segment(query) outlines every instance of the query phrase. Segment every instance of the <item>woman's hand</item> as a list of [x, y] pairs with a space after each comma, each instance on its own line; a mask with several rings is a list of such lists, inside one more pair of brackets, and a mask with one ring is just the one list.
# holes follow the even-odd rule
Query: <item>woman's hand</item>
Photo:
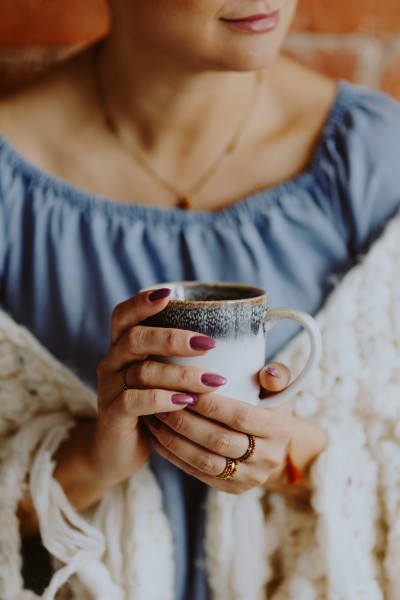
[[[112, 333], [109, 351], [98, 367], [98, 419], [78, 423], [53, 457], [56, 463], [54, 474], [72, 504], [79, 510], [86, 508], [101, 498], [108, 489], [138, 471], [148, 458], [151, 447], [148, 434], [139, 420], [141, 416], [167, 412], [171, 414], [197, 402], [198, 396], [223, 384], [225, 380], [214, 373], [208, 373], [201, 369], [180, 367], [153, 361], [148, 357], [153, 354], [168, 356], [201, 356], [216, 345], [212, 339], [189, 331], [145, 327], [140, 322], [163, 309], [168, 302], [170, 290], [164, 289], [141, 293], [117, 306], [112, 315]], [[35, 533], [39, 528], [30, 496], [26, 494], [19, 506], [22, 533], [27, 535]]]
[[[190, 475], [217, 489], [233, 493], [240, 493], [265, 483], [273, 472], [282, 465], [292, 432], [292, 409], [290, 401], [277, 408], [267, 409], [229, 398], [214, 392], [200, 395], [197, 404], [178, 413], [167, 412], [143, 419], [153, 435], [153, 445], [160, 454]], [[281, 365], [272, 365], [260, 374], [260, 381], [265, 389], [273, 392], [285, 388], [290, 378], [288, 369]], [[231, 479], [218, 479], [227, 464], [227, 458], [238, 459], [245, 454], [249, 446], [249, 435], [255, 438], [255, 453], [245, 462], [238, 462], [237, 471]]]
[[[293, 495], [294, 488], [299, 491], [298, 495], [303, 498], [309, 496], [306, 481], [299, 487], [288, 485], [285, 469], [289, 441], [292, 449], [293, 460], [306, 472], [309, 466], [325, 445], [325, 436], [317, 425], [293, 416], [291, 403], [287, 402], [280, 407], [270, 408], [255, 406], [214, 393], [200, 395], [198, 404], [178, 413], [163, 413], [143, 418], [152, 435], [152, 443], [158, 453], [190, 475], [211, 486], [226, 492], [237, 494], [263, 484], [269, 489]], [[284, 365], [273, 363], [260, 372], [260, 382], [264, 391], [263, 397], [283, 389], [289, 384], [290, 372]], [[249, 435], [254, 436], [255, 446], [254, 454], [244, 462], [238, 461], [236, 471], [232, 477], [223, 480], [218, 477], [225, 469], [228, 457], [237, 460], [244, 455], [249, 447]]]

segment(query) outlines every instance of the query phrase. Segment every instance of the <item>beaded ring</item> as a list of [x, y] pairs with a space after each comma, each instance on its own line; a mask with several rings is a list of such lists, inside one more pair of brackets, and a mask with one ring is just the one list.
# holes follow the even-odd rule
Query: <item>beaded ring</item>
[[239, 458], [237, 460], [241, 462], [245, 462], [251, 458], [254, 454], [256, 446], [255, 438], [254, 436], [250, 434], [246, 434], [249, 440], [249, 444], [247, 449], [245, 453]]
[[232, 459], [227, 457], [226, 460], [226, 465], [223, 471], [218, 475], [215, 477], [222, 479], [229, 479], [233, 478], [234, 474], [236, 473], [237, 467], [237, 461], [236, 459]]

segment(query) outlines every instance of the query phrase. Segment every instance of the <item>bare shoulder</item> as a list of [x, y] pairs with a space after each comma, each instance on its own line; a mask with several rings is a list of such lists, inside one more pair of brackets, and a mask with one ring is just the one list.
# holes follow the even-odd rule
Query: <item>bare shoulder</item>
[[337, 81], [315, 71], [287, 57], [281, 57], [279, 61], [279, 71], [277, 68], [276, 86], [280, 103], [284, 104], [286, 112], [295, 121], [302, 122], [318, 132], [324, 124], [336, 99], [337, 91]]
[[[259, 188], [275, 185], [291, 179], [305, 170], [312, 160], [322, 133], [337, 95], [337, 82], [315, 72], [286, 57], [282, 56], [265, 72], [264, 101], [261, 105], [261, 113], [260, 122], [264, 125], [255, 132], [256, 154], [260, 163], [260, 170], [263, 174], [259, 184]], [[268, 178], [264, 176], [266, 163], [270, 166]]]
[[78, 100], [80, 82], [83, 78], [83, 65], [87, 57], [78, 57], [66, 63], [58, 66], [50, 72], [19, 89], [2, 95], [0, 99], [0, 134], [6, 138], [14, 147], [28, 158], [35, 157], [35, 162], [39, 163], [46, 162], [45, 157], [49, 152], [54, 140], [60, 139], [68, 125], [78, 118], [75, 109], [78, 105], [82, 107], [82, 102]]

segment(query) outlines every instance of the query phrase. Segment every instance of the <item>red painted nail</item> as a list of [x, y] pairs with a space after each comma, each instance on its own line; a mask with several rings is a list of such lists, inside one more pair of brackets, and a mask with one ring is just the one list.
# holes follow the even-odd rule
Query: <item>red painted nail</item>
[[167, 288], [160, 288], [149, 293], [148, 295], [148, 299], [150, 302], [154, 302], [167, 298], [171, 293], [171, 289]]
[[192, 405], [196, 404], [198, 400], [198, 396], [195, 394], [176, 393], [171, 396], [171, 400], [173, 404], [180, 405]]
[[217, 387], [226, 384], [227, 380], [226, 378], [220, 375], [213, 373], [204, 373], [201, 377], [201, 382], [205, 385], [212, 387]]
[[211, 349], [215, 348], [216, 344], [216, 341], [211, 338], [204, 336], [195, 336], [190, 339], [190, 345], [193, 350], [202, 351], [210, 350]]
[[276, 368], [272, 366], [267, 366], [269, 367], [265, 367], [265, 372], [272, 376], [272, 377], [279, 378], [281, 377], [281, 375], [280, 371]]

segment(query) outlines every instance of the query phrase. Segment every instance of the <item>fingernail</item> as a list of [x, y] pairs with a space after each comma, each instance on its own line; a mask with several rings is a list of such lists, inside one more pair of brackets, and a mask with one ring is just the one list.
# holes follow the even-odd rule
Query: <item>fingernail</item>
[[190, 345], [192, 349], [200, 351], [204, 351], [209, 350], [215, 348], [216, 344], [216, 341], [211, 338], [204, 336], [195, 336], [190, 339]]
[[168, 417], [168, 413], [156, 413], [155, 416], [159, 418], [164, 420], [165, 419]]
[[280, 372], [276, 367], [272, 366], [265, 367], [264, 371], [273, 377], [278, 378], [282, 377]]
[[156, 433], [160, 430], [161, 426], [161, 425], [157, 420], [153, 419], [150, 417], [143, 417], [143, 420], [146, 425], [152, 432]]
[[171, 396], [171, 400], [173, 404], [180, 405], [187, 405], [187, 404], [191, 405], [196, 404], [198, 400], [198, 396], [195, 394], [176, 393]]
[[205, 385], [213, 387], [221, 386], [225, 384], [228, 380], [226, 378], [220, 375], [213, 373], [204, 373], [201, 377], [201, 382]]
[[158, 301], [167, 297], [171, 294], [171, 289], [167, 288], [161, 288], [153, 291], [148, 294], [148, 299], [150, 302], [154, 302]]

